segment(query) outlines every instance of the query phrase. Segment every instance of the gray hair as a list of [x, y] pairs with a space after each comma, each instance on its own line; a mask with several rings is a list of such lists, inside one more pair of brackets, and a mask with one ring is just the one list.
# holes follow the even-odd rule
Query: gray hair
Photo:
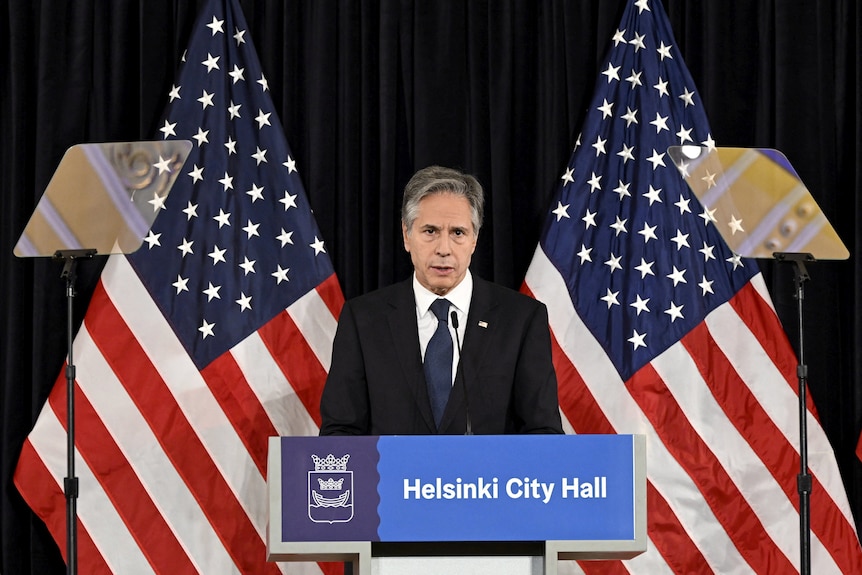
[[429, 166], [416, 172], [405, 187], [402, 205], [402, 220], [409, 234], [418, 215], [420, 201], [428, 195], [440, 193], [450, 193], [463, 197], [468, 201], [471, 211], [471, 219], [474, 230], [474, 234], [478, 235], [483, 220], [484, 198], [482, 186], [474, 176], [449, 168], [438, 166]]

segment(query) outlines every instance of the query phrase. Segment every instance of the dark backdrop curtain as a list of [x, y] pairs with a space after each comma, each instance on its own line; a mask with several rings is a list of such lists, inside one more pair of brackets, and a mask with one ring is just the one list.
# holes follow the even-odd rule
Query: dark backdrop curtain
[[[410, 264], [400, 245], [398, 216], [401, 188], [414, 169], [438, 162], [475, 172], [488, 191], [488, 214], [473, 266], [478, 275], [518, 288], [538, 240], [542, 218], [573, 146], [609, 40], [618, 23], [625, 0], [474, 0], [430, 1], [243, 0], [242, 5], [283, 124], [344, 291], [350, 297], [407, 276]], [[56, 263], [13, 258], [12, 249], [67, 146], [83, 142], [152, 139], [201, 0], [6, 0], [0, 4], [3, 83], [0, 93], [0, 314], [3, 324], [0, 346], [0, 573], [45, 575], [64, 572], [59, 553], [41, 522], [31, 515], [10, 481], [21, 446], [60, 370], [65, 353], [65, 292]], [[862, 100], [860, 96], [862, 16], [855, 0], [665, 0], [676, 37], [705, 103], [718, 145], [776, 147], [786, 153], [851, 251], [851, 261], [813, 264], [805, 296], [806, 352], [812, 395], [837, 456], [858, 523], [862, 517], [862, 466], [853, 453], [862, 425], [862, 145]], [[791, 342], [797, 341], [792, 272], [767, 262], [763, 267]], [[79, 325], [103, 263], [95, 260], [81, 264], [74, 324]]]

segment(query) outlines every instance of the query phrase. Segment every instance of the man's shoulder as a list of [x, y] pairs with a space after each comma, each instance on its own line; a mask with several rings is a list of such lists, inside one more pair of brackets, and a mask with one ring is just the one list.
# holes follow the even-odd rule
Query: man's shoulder
[[382, 307], [390, 307], [399, 305], [399, 304], [413, 301], [412, 289], [410, 280], [405, 280], [380, 288], [376, 289], [350, 299], [347, 303], [352, 308], [356, 310], [371, 310], [378, 309]]
[[545, 307], [543, 303], [526, 294], [502, 285], [486, 280], [479, 278], [474, 275], [474, 294], [479, 297], [485, 297], [492, 301], [505, 306], [514, 306], [517, 308], [537, 308]]

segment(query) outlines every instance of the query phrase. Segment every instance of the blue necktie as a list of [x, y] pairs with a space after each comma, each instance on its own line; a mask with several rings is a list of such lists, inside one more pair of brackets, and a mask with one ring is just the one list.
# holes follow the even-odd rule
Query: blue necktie
[[437, 328], [427, 346], [424, 361], [424, 368], [427, 386], [435, 423], [439, 426], [452, 386], [453, 343], [448, 327], [448, 315], [450, 303], [447, 299], [438, 299], [429, 307], [438, 320]]

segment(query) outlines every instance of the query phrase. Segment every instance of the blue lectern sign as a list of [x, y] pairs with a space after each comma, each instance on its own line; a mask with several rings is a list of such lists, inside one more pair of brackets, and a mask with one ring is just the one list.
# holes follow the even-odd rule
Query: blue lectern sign
[[330, 541], [430, 542], [457, 541], [632, 540], [636, 538], [635, 437], [626, 435], [546, 436], [427, 436], [343, 437], [283, 437], [281, 441], [281, 540], [299, 542]]

